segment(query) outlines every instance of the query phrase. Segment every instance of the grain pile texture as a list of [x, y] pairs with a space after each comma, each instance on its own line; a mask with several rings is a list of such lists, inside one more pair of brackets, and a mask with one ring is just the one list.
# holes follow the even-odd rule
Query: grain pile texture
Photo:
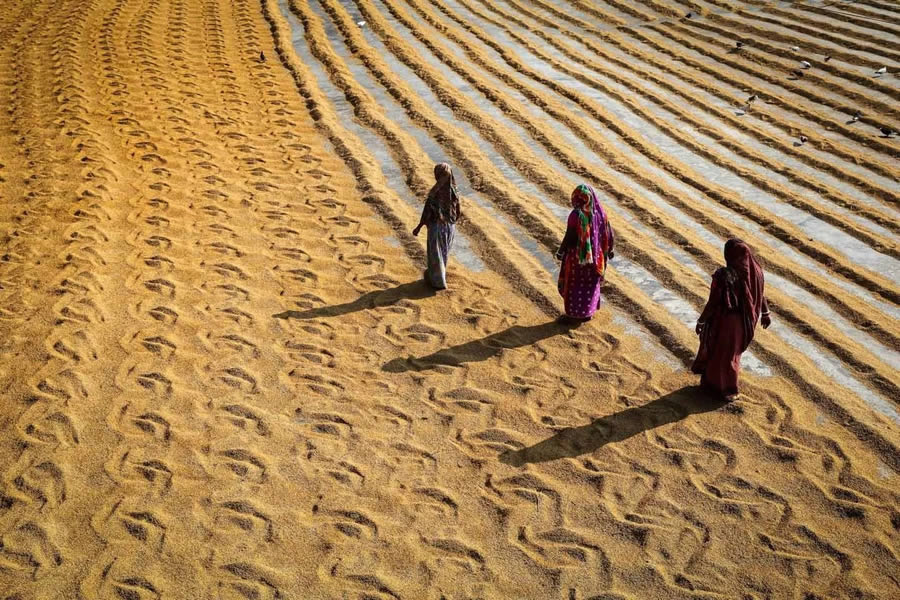
[[[900, 597], [900, 162], [900, 6], [883, 0], [785, 3], [755, 0], [11, 0], [0, 7], [0, 545], [0, 600], [537, 599], [888, 599]], [[775, 326], [756, 335], [735, 402], [704, 396], [686, 369], [698, 344], [693, 328], [726, 239], [734, 235], [755, 248], [765, 269]], [[598, 188], [619, 236], [603, 307], [590, 324], [561, 325], [552, 253], [562, 237], [570, 190], [582, 180]], [[465, 201], [447, 290], [435, 294], [421, 282], [425, 239], [412, 237], [435, 161], [453, 163]]]

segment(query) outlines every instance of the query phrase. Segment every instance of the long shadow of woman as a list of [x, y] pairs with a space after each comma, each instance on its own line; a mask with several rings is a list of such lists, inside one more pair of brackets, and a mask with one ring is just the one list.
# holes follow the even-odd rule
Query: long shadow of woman
[[383, 365], [382, 371], [396, 373], [408, 371], [419, 371], [441, 366], [458, 366], [466, 363], [486, 360], [498, 354], [503, 350], [531, 345], [544, 339], [567, 332], [578, 325], [553, 321], [532, 326], [513, 326], [480, 339], [469, 341], [422, 357], [396, 358]]
[[698, 386], [686, 386], [663, 396], [643, 406], [630, 408], [596, 420], [589, 424], [580, 427], [563, 429], [551, 437], [532, 446], [515, 451], [506, 451], [498, 458], [503, 463], [518, 467], [528, 463], [535, 463], [575, 457], [593, 452], [607, 444], [622, 441], [648, 430], [683, 419], [689, 415], [713, 411], [727, 405], [729, 401], [707, 394]]
[[422, 280], [418, 280], [383, 290], [378, 290], [367, 293], [351, 302], [300, 311], [294, 310], [289, 310], [272, 315], [276, 318], [285, 319], [309, 319], [338, 316], [362, 310], [392, 305], [404, 299], [416, 300], [434, 296], [437, 292]]

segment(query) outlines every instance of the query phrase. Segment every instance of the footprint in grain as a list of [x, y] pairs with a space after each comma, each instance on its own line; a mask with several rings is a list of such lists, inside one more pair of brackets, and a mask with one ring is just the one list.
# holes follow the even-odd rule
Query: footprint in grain
[[141, 576], [125, 576], [111, 581], [103, 588], [111, 590], [110, 599], [123, 600], [159, 600], [163, 597], [152, 582]]
[[92, 519], [92, 525], [99, 531], [105, 531], [111, 535], [116, 535], [120, 532], [124, 532], [136, 540], [146, 544], [156, 552], [162, 551], [168, 529], [164, 517], [151, 509], [132, 504], [133, 500], [126, 497], [117, 500], [111, 507], [96, 514]]
[[224, 418], [234, 426], [242, 430], [253, 431], [259, 435], [264, 436], [269, 436], [271, 431], [263, 416], [257, 410], [241, 404], [228, 404], [219, 408], [224, 414]]
[[213, 378], [229, 387], [240, 390], [247, 393], [254, 393], [258, 390], [256, 377], [240, 367], [234, 366], [229, 366], [216, 371]]
[[303, 386], [318, 395], [325, 396], [336, 397], [342, 395], [346, 389], [346, 385], [341, 381], [333, 377], [327, 377], [316, 374], [308, 373], [299, 369], [293, 369], [287, 374], [293, 384]]
[[89, 395], [87, 389], [81, 379], [75, 372], [70, 369], [66, 369], [57, 374], [49, 376], [40, 380], [35, 386], [40, 395], [53, 398], [67, 403], [74, 398], [79, 398], [86, 399]]
[[104, 315], [94, 301], [88, 298], [81, 298], [66, 306], [60, 307], [57, 311], [58, 318], [56, 324], [58, 325], [68, 321], [74, 323], [101, 323], [105, 321]]
[[364, 514], [358, 511], [348, 510], [324, 510], [317, 513], [321, 517], [325, 517], [330, 518], [331, 524], [339, 531], [346, 536], [354, 538], [360, 538], [364, 537], [373, 538], [377, 537], [378, 531], [378, 526], [374, 521]]
[[95, 361], [98, 357], [96, 349], [85, 331], [80, 330], [56, 339], [51, 338], [47, 342], [50, 346], [53, 352], [62, 358], [76, 362], [80, 362], [84, 360]]
[[46, 444], [54, 448], [58, 446], [73, 447], [79, 443], [79, 436], [74, 423], [69, 415], [60, 411], [52, 411], [47, 414], [31, 416], [27, 414], [23, 421], [27, 419], [27, 423], [22, 429], [23, 435], [34, 443]]
[[297, 342], [289, 340], [284, 343], [287, 355], [293, 360], [310, 362], [315, 365], [330, 368], [334, 368], [336, 364], [334, 353], [322, 347], [312, 344]]
[[238, 258], [244, 256], [244, 252], [232, 245], [216, 241], [207, 244], [207, 246], [217, 253]]
[[265, 462], [260, 458], [248, 450], [240, 448], [235, 448], [218, 452], [218, 460], [220, 464], [242, 480], [248, 480], [257, 483], [263, 483], [267, 477], [267, 467]]
[[140, 387], [150, 391], [156, 395], [162, 397], [170, 397], [173, 389], [173, 381], [159, 372], [154, 371], [136, 374], [135, 380]]
[[[214, 310], [220, 316], [242, 327], [250, 327], [254, 322], [254, 317], [250, 314], [235, 307], [222, 307]], [[208, 307], [207, 310], [213, 310]]]
[[169, 258], [162, 255], [157, 254], [146, 258], [143, 261], [146, 266], [168, 273], [174, 270], [175, 266], [174, 261]]
[[113, 459], [110, 471], [113, 476], [120, 479], [144, 484], [148, 486], [149, 490], [158, 496], [164, 496], [170, 490], [174, 473], [167, 463], [161, 459], [146, 455], [144, 450], [127, 449], [120, 456]]
[[220, 575], [217, 581], [213, 584], [212, 597], [228, 600], [242, 598], [246, 600], [276, 600], [284, 598], [280, 588], [276, 582], [276, 578], [261, 568], [246, 562], [234, 562], [219, 566]]
[[252, 359], [259, 358], [260, 354], [259, 347], [254, 343], [238, 334], [230, 333], [219, 335], [213, 335], [211, 332], [206, 334], [206, 337], [217, 350], [235, 352], [248, 359]]
[[233, 500], [217, 504], [214, 519], [216, 525], [228, 527], [235, 527], [241, 530], [240, 535], [250, 534], [267, 543], [273, 542], [275, 538], [274, 524], [271, 518], [255, 506], [252, 502], [244, 500]]
[[369, 598], [381, 600], [384, 598], [391, 598], [395, 600], [402, 600], [402, 597], [397, 593], [381, 578], [372, 574], [348, 574], [343, 576], [350, 585], [363, 591], [361, 598]]
[[29, 572], [33, 581], [45, 575], [47, 570], [58, 567], [63, 564], [63, 558], [57, 546], [53, 544], [48, 533], [43, 527], [32, 521], [27, 521], [20, 524], [0, 537], [0, 570], [7, 570]]
[[133, 417], [131, 421], [134, 427], [139, 431], [166, 445], [169, 443], [171, 435], [171, 425], [169, 421], [157, 413], [152, 411], [148, 411]]
[[469, 571], [485, 568], [485, 560], [482, 553], [456, 539], [450, 538], [432, 538], [422, 537], [421, 540], [424, 545], [433, 551], [437, 551], [443, 560], [447, 560]]
[[156, 306], [147, 311], [149, 316], [157, 321], [170, 325], [174, 325], [178, 319], [178, 313], [170, 308], [162, 306]]
[[165, 360], [171, 358], [175, 353], [177, 349], [176, 345], [165, 337], [160, 335], [159, 335], [142, 338], [141, 343], [144, 348]]
[[21, 499], [37, 504], [42, 507], [46, 505], [54, 507], [61, 505], [66, 499], [66, 485], [64, 473], [57, 464], [51, 461], [44, 461], [29, 466], [19, 475], [13, 478], [12, 486]]
[[295, 410], [294, 420], [299, 423], [309, 425], [312, 432], [323, 435], [338, 437], [348, 437], [353, 427], [343, 416], [335, 414], [313, 412], [305, 413], [301, 407]]
[[358, 467], [345, 461], [339, 461], [337, 468], [327, 469], [327, 474], [344, 485], [353, 486], [361, 486], [366, 478]]
[[414, 492], [424, 498], [419, 502], [436, 508], [442, 513], [450, 512], [454, 517], [458, 517], [459, 510], [459, 506], [456, 500], [448, 493], [440, 489], [431, 487], [421, 487], [413, 489]]

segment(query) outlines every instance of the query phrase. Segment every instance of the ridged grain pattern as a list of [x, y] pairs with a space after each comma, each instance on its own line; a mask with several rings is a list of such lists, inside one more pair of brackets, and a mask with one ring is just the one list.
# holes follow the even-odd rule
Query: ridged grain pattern
[[[900, 129], [900, 7], [875, 0], [783, 3], [758, 0], [29, 0], [0, 7], [0, 453], [0, 600], [468, 599], [893, 598], [900, 596], [900, 313], [899, 138], [878, 128]], [[774, 322], [750, 347], [740, 397], [729, 404], [704, 396], [686, 370], [698, 343], [692, 329], [726, 238], [740, 236], [755, 248], [765, 269]], [[606, 303], [591, 323], [574, 329], [554, 321], [560, 309], [554, 262], [572, 187], [583, 180], [601, 192], [619, 239], [606, 284]], [[422, 284], [423, 240], [412, 235], [435, 161], [453, 163], [465, 201], [447, 291], [433, 293]]]

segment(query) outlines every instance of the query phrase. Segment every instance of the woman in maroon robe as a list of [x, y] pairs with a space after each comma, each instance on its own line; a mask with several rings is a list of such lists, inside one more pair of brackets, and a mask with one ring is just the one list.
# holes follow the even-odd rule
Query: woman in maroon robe
[[730, 239], [725, 244], [724, 253], [727, 266], [718, 269], [713, 275], [709, 299], [698, 320], [696, 331], [700, 337], [700, 346], [692, 368], [693, 372], [701, 375], [701, 386], [727, 397], [736, 395], [738, 391], [738, 376], [740, 368], [740, 357], [752, 341], [757, 321], [766, 329], [771, 323], [765, 292], [763, 272], [752, 251], [742, 240]]

